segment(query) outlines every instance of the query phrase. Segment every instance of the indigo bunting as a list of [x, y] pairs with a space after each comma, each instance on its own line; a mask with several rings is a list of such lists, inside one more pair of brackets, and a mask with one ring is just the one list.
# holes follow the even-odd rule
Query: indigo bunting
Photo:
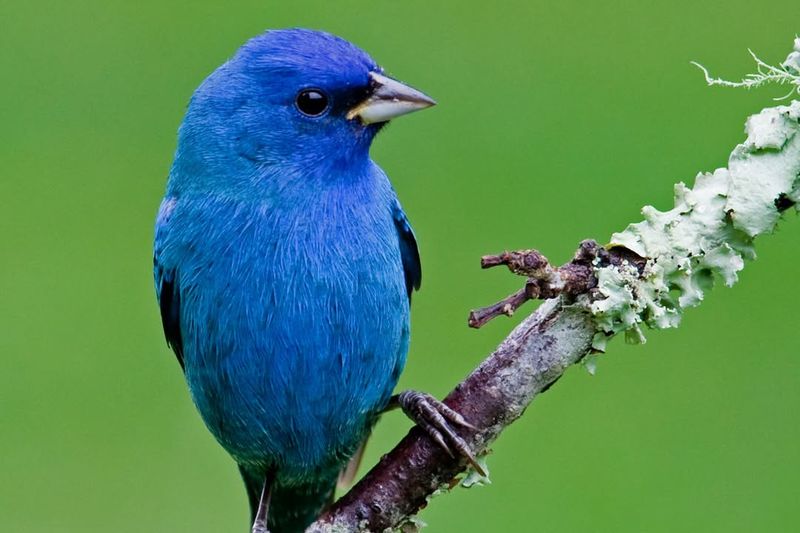
[[177, 149], [156, 223], [154, 253], [155, 281], [165, 335], [183, 369], [192, 399], [210, 431], [237, 463], [251, 504], [253, 531], [300, 532], [330, 503], [339, 474], [362, 444], [382, 411], [399, 406], [441, 445], [473, 459], [454, 427], [469, 425], [461, 416], [426, 394], [411, 391], [391, 396], [405, 362], [409, 341], [409, 310], [412, 291], [420, 287], [421, 267], [415, 236], [386, 175], [368, 156], [373, 138], [390, 119], [434, 105], [432, 98], [386, 75], [368, 54], [343, 39], [316, 30], [272, 30], [250, 40], [201, 84], [193, 95], [179, 131]]

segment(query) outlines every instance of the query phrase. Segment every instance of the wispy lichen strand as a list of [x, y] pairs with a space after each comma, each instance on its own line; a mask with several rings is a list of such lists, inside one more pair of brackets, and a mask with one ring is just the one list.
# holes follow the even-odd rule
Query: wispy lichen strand
[[707, 84], [711, 86], [715, 85], [719, 86], [739, 88], [756, 88], [767, 84], [790, 85], [795, 86], [789, 93], [780, 99], [786, 99], [794, 93], [800, 94], [800, 38], [796, 38], [794, 42], [794, 49], [785, 60], [777, 67], [766, 63], [762, 60], [750, 49], [750, 53], [756, 64], [757, 72], [747, 75], [739, 81], [733, 81], [712, 77], [704, 66], [696, 62], [691, 62], [703, 71]]
[[659, 329], [677, 326], [683, 310], [699, 304], [717, 274], [729, 286], [736, 282], [745, 260], [754, 258], [753, 240], [756, 236], [773, 231], [780, 217], [780, 206], [800, 200], [800, 102], [794, 101], [790, 105], [768, 108], [748, 119], [746, 125], [747, 140], [732, 151], [728, 167], [698, 175], [691, 189], [681, 182], [675, 186], [675, 207], [664, 213], [649, 205], [643, 209], [644, 220], [613, 235], [609, 247], [624, 247], [647, 259], [642, 274], [632, 265], [597, 267], [596, 271], [599, 298], [587, 303], [596, 320], [598, 330], [593, 347], [602, 351], [608, 338], [623, 331], [629, 341], [644, 342], [641, 325]]

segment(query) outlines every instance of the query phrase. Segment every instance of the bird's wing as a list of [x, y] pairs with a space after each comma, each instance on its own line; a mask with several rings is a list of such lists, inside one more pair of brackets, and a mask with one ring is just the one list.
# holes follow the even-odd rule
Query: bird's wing
[[157, 220], [154, 250], [154, 274], [157, 297], [159, 302], [164, 333], [168, 344], [175, 353], [181, 368], [184, 368], [183, 348], [180, 324], [180, 308], [181, 300], [176, 267], [169, 265], [165, 257], [164, 250], [166, 242], [169, 216], [174, 204], [174, 200], [166, 199], [162, 204]]
[[184, 367], [182, 339], [180, 325], [180, 296], [175, 271], [165, 269], [159, 264], [157, 255], [154, 259], [154, 271], [157, 295], [159, 301], [164, 333], [168, 344], [175, 353], [182, 368]]
[[422, 272], [420, 258], [417, 244], [414, 233], [406, 216], [398, 202], [394, 202], [393, 217], [398, 236], [406, 286], [409, 299], [411, 299], [412, 291], [420, 289], [422, 278]]

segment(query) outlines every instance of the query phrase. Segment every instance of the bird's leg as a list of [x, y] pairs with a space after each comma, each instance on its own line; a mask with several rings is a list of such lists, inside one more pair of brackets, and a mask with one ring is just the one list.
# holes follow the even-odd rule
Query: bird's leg
[[272, 492], [272, 486], [274, 478], [273, 471], [269, 470], [265, 476], [264, 484], [262, 490], [258, 507], [252, 528], [252, 533], [269, 533], [267, 524], [269, 508]]
[[404, 413], [421, 428], [441, 447], [452, 457], [456, 457], [453, 450], [465, 458], [476, 471], [483, 476], [487, 476], [485, 472], [475, 459], [466, 441], [456, 433], [453, 424], [462, 427], [477, 430], [474, 426], [470, 424], [458, 413], [440, 401], [428, 394], [412, 390], [408, 390], [391, 397], [385, 411], [401, 408]]

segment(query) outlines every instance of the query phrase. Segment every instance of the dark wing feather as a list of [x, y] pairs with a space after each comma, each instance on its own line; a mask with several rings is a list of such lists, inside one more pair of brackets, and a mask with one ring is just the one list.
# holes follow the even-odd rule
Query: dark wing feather
[[154, 260], [154, 270], [157, 294], [159, 302], [164, 333], [168, 344], [175, 353], [181, 368], [184, 368], [184, 364], [182, 338], [180, 326], [180, 293], [175, 270], [165, 270], [158, 262], [157, 256]]
[[422, 272], [419, 252], [414, 233], [406, 216], [399, 204], [395, 204], [393, 217], [398, 236], [407, 292], [410, 301], [413, 290], [419, 290], [422, 279]]

